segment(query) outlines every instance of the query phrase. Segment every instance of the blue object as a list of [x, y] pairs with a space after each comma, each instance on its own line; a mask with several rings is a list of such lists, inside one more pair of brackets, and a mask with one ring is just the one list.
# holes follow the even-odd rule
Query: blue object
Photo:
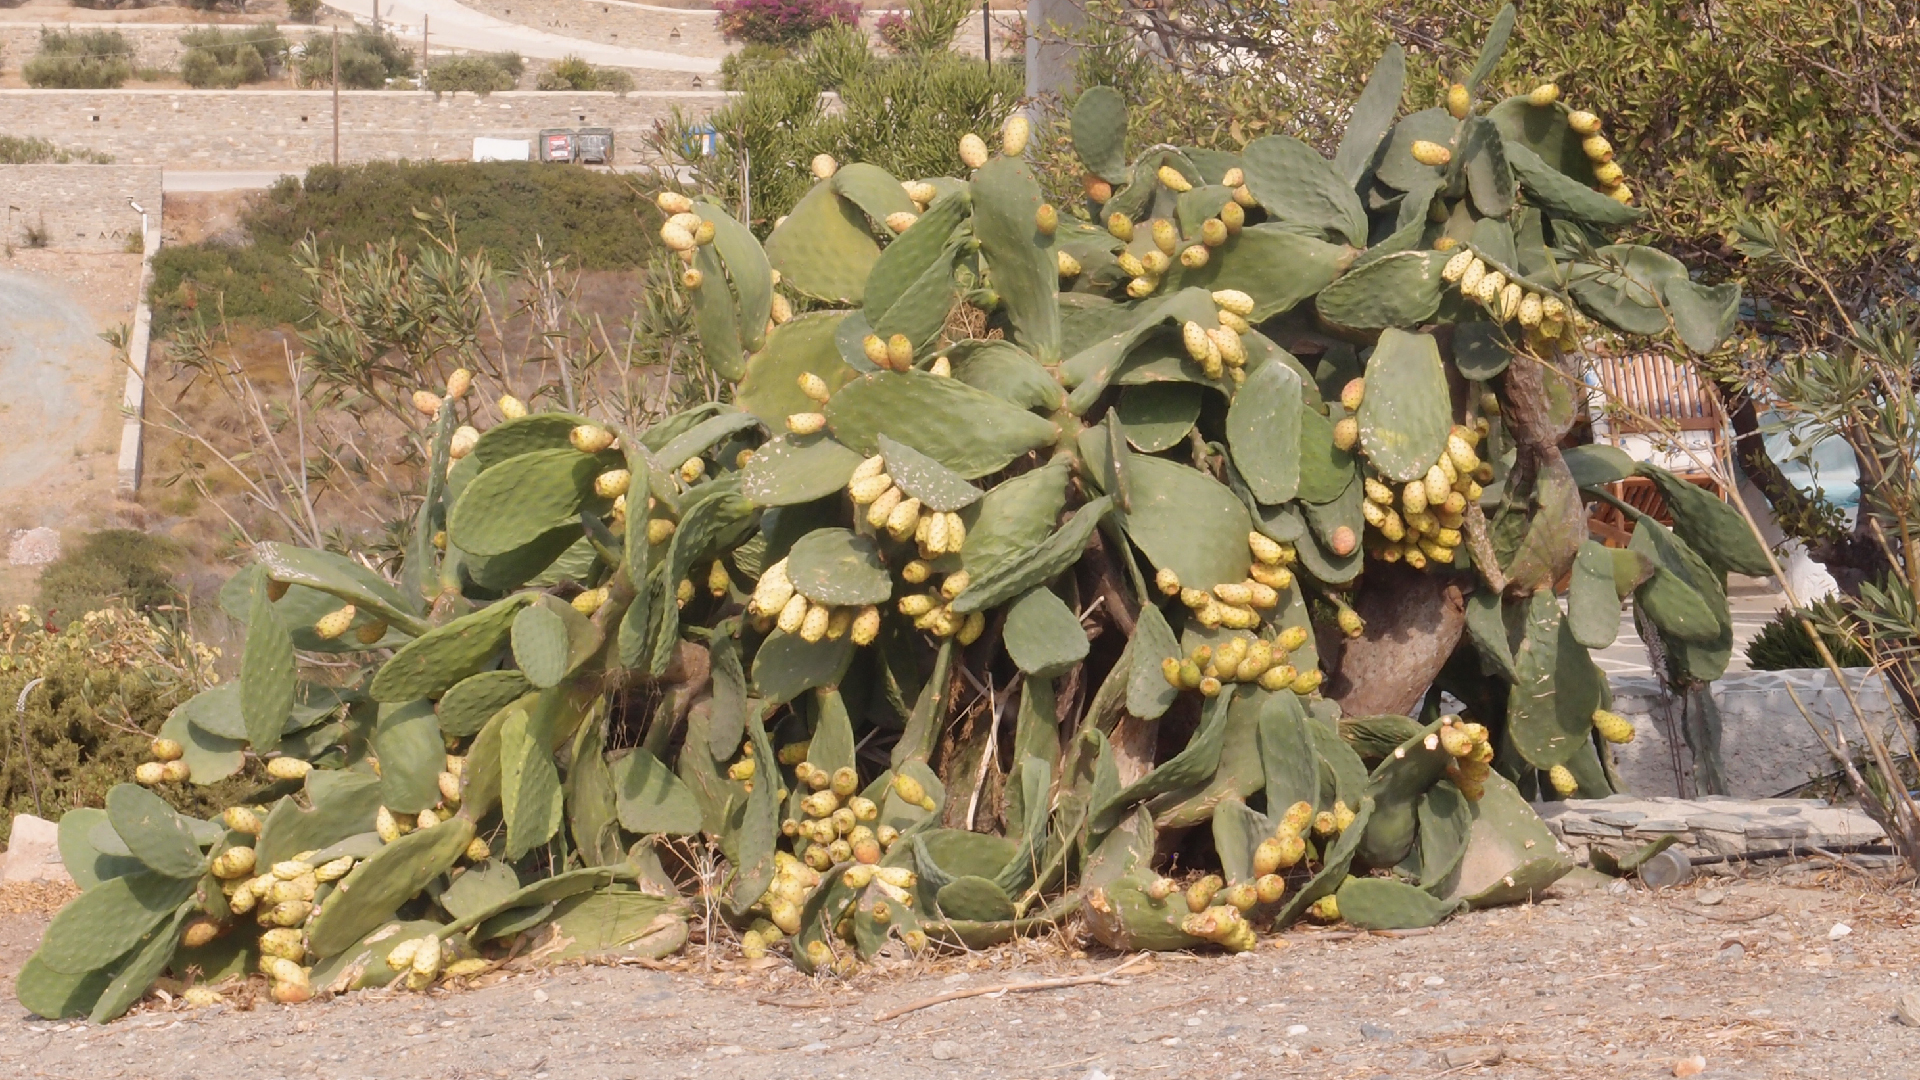
[[687, 129], [684, 145], [684, 152], [690, 157], [704, 157], [711, 156], [717, 152], [718, 131], [710, 125], [704, 123]]

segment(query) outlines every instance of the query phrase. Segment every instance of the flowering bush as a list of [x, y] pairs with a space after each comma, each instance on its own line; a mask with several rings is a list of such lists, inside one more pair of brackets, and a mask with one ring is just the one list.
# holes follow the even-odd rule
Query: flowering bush
[[898, 11], [889, 11], [878, 18], [875, 28], [880, 40], [890, 49], [896, 52], [909, 52], [910, 23], [906, 15]]
[[727, 39], [763, 44], [789, 44], [803, 41], [815, 32], [834, 24], [858, 25], [861, 7], [852, 0], [722, 0], [718, 5], [717, 26]]

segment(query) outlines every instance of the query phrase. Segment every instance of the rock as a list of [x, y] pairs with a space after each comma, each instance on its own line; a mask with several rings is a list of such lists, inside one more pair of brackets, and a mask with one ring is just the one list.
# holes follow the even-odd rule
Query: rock
[[1912, 1027], [1920, 1027], [1920, 991], [1908, 990], [1900, 994], [1896, 1003], [1896, 1015], [1900, 1022]]
[[936, 1041], [931, 1049], [931, 1055], [934, 1060], [943, 1061], [949, 1061], [958, 1058], [961, 1052], [959, 1044], [950, 1040]]
[[1718, 961], [1729, 962], [1737, 960], [1744, 956], [1744, 946], [1738, 941], [1727, 944], [1720, 948], [1715, 957]]
[[1390, 1028], [1363, 1022], [1359, 1027], [1359, 1032], [1363, 1040], [1374, 1042], [1391, 1042], [1397, 1037]]
[[8, 564], [16, 566], [43, 566], [59, 558], [61, 552], [60, 535], [53, 529], [41, 527], [32, 529], [14, 531], [11, 535], [8, 550]]
[[0, 883], [33, 882], [66, 882], [72, 879], [63, 864], [58, 846], [58, 828], [55, 823], [29, 814], [20, 814], [13, 818], [7, 852], [0, 859]]
[[1449, 1068], [1458, 1069], [1476, 1065], [1493, 1065], [1499, 1063], [1504, 1057], [1504, 1047], [1498, 1043], [1447, 1048], [1442, 1054]]
[[1836, 941], [1848, 936], [1852, 933], [1851, 927], [1843, 923], [1835, 923], [1830, 929], [1827, 935], [1829, 939]]
[[1715, 906], [1721, 904], [1725, 898], [1725, 894], [1721, 890], [1708, 888], [1700, 890], [1694, 897], [1694, 902], [1700, 906]]
[[1675, 1077], [1690, 1077], [1699, 1075], [1706, 1070], [1707, 1065], [1705, 1057], [1697, 1054], [1691, 1057], [1682, 1059], [1674, 1065], [1672, 1072]]
[[1306, 1025], [1296, 1024], [1288, 1027], [1285, 1032], [1285, 1035], [1290, 1038], [1297, 1037], [1307, 1034], [1310, 1030]]
[[1645, 928], [1649, 925], [1648, 921], [1641, 917], [1636, 915], [1629, 915], [1627, 920], [1630, 926], [1637, 928]]
[[1444, 986], [1446, 981], [1444, 978], [1436, 975], [1426, 977], [1422, 982], [1423, 986], [1429, 988], [1436, 988]]

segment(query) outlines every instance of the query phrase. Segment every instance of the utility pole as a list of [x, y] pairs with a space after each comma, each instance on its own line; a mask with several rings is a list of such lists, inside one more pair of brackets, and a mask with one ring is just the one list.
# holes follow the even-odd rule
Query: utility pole
[[372, 9], [372, 22], [373, 28], [377, 33], [380, 28], [379, 0], [373, 0]]
[[990, 66], [992, 61], [991, 42], [991, 33], [990, 0], [982, 0], [981, 7], [982, 19], [983, 53], [986, 64]]
[[429, 17], [423, 12], [422, 21], [421, 81], [420, 85], [423, 90], [426, 86], [426, 79], [428, 67]]
[[332, 90], [333, 126], [332, 163], [337, 169], [340, 158], [340, 120], [338, 32], [337, 26], [332, 33]]

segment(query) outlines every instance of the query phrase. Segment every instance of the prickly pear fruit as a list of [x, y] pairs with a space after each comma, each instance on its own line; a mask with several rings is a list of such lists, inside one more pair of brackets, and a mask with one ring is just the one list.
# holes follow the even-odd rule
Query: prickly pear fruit
[[1214, 897], [1224, 887], [1224, 881], [1219, 875], [1209, 874], [1191, 883], [1186, 891], [1186, 900], [1190, 913], [1199, 914], [1210, 906]]
[[1031, 125], [1027, 115], [1017, 113], [1008, 117], [1003, 126], [1002, 133], [1002, 153], [1008, 157], [1018, 157], [1024, 152], [1030, 137]]
[[1061, 278], [1072, 278], [1082, 274], [1083, 268], [1079, 261], [1068, 252], [1064, 250], [1060, 250], [1055, 253], [1058, 273]]
[[962, 137], [959, 143], [958, 152], [960, 159], [970, 168], [978, 168], [984, 165], [990, 156], [985, 142], [976, 134], [969, 132]]
[[296, 758], [280, 756], [269, 760], [266, 765], [267, 773], [277, 779], [303, 779], [313, 768], [309, 762]]
[[1336, 448], [1343, 450], [1351, 450], [1358, 440], [1359, 433], [1358, 422], [1356, 418], [1350, 416], [1341, 419], [1334, 425], [1333, 434], [1333, 442]]
[[1606, 741], [1618, 744], [1632, 742], [1636, 733], [1633, 724], [1620, 714], [1603, 709], [1593, 712], [1592, 721], [1595, 727]]
[[319, 618], [314, 625], [314, 633], [324, 640], [333, 640], [341, 636], [351, 625], [355, 615], [355, 605], [348, 604]]
[[1417, 140], [1412, 143], [1411, 150], [1412, 155], [1419, 163], [1431, 166], [1444, 166], [1451, 161], [1452, 152], [1448, 147], [1426, 140]]
[[1573, 795], [1578, 791], [1579, 785], [1577, 780], [1569, 769], [1564, 765], [1555, 765], [1549, 771], [1549, 781], [1551, 785], [1561, 796], [1566, 797]]
[[1574, 110], [1569, 113], [1567, 117], [1568, 126], [1575, 132], [1584, 136], [1597, 133], [1602, 125], [1597, 115], [1589, 111], [1581, 110]]
[[831, 178], [837, 170], [837, 162], [830, 154], [822, 153], [814, 156], [810, 164], [810, 170], [815, 179], [824, 180]]
[[1464, 119], [1471, 110], [1471, 95], [1466, 85], [1455, 83], [1449, 87], [1446, 97], [1446, 105], [1449, 112], [1455, 119]]
[[1542, 107], [1550, 105], [1557, 101], [1560, 95], [1560, 89], [1556, 84], [1549, 82], [1535, 87], [1528, 93], [1527, 98], [1530, 104], [1538, 107]]

